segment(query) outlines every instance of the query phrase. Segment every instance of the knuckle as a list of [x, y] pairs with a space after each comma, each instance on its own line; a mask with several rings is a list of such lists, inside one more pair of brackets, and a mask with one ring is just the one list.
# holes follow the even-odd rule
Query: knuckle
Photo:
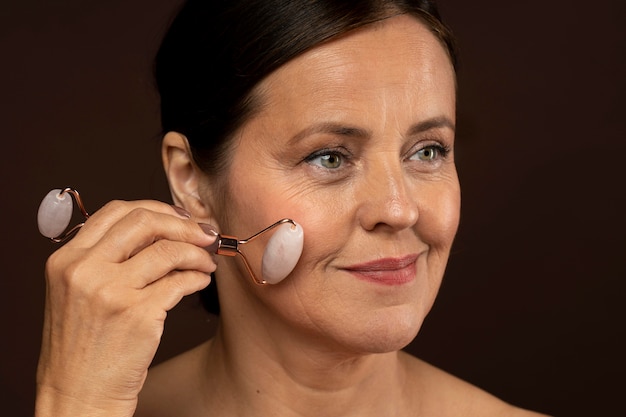
[[177, 272], [172, 275], [169, 283], [171, 288], [169, 289], [171, 293], [177, 296], [182, 296], [186, 292], [187, 282], [185, 278], [185, 273], [181, 272]]
[[[84, 234], [86, 229], [92, 231], [97, 230], [106, 230], [120, 218], [124, 216], [129, 210], [129, 203], [124, 201], [115, 200], [108, 202], [89, 217], [85, 222], [85, 227], [81, 228], [79, 234]], [[68, 243], [72, 245], [72, 242]]]
[[184, 272], [176, 271], [168, 275], [168, 279], [166, 287], [166, 295], [162, 301], [162, 306], [165, 311], [169, 311], [177, 304], [181, 301], [183, 297], [189, 293], [187, 282], [184, 275], [188, 275], [188, 272]]
[[84, 270], [84, 265], [80, 262], [72, 262], [66, 266], [61, 275], [63, 283], [68, 287], [72, 288], [77, 287], [83, 282], [88, 279]]
[[117, 200], [113, 200], [108, 202], [102, 207], [98, 211], [102, 214], [111, 215], [120, 214], [126, 212], [129, 208], [129, 204], [127, 201]]
[[74, 287], [83, 280], [86, 273], [84, 270], [83, 262], [79, 259], [68, 259], [69, 255], [63, 248], [53, 253], [47, 260], [45, 267], [45, 274], [48, 281], [51, 284], [61, 283], [64, 287]]
[[119, 314], [129, 309], [132, 304], [128, 302], [129, 296], [121, 292], [119, 288], [114, 286], [109, 285], [99, 288], [98, 290], [94, 295], [94, 301], [95, 305], [100, 306], [103, 310], [113, 314]]
[[140, 226], [147, 226], [152, 224], [153, 220], [153, 215], [151, 211], [142, 207], [138, 207], [131, 210], [128, 214], [128, 218], [132, 220], [136, 224]]
[[91, 311], [97, 311], [102, 315], [119, 315], [128, 310], [134, 303], [134, 297], [133, 290], [124, 284], [123, 280], [120, 276], [121, 270], [109, 268], [86, 253], [65, 252], [62, 248], [50, 256], [46, 261], [45, 270], [47, 283], [55, 300], [66, 305], [83, 306], [80, 308], [87, 308]]
[[62, 254], [62, 249], [59, 249], [50, 255], [46, 261], [45, 266], [45, 276], [49, 279], [53, 278], [59, 275], [60, 272], [64, 269], [63, 267], [65, 263], [64, 258]]
[[172, 268], [176, 266], [180, 263], [182, 256], [181, 252], [177, 248], [176, 246], [169, 242], [164, 240], [159, 240], [152, 245], [154, 251], [154, 255], [157, 261], [164, 263], [168, 266]]
[[178, 271], [172, 278], [170, 282], [170, 292], [179, 299], [194, 292], [198, 291], [207, 286], [211, 280], [211, 275], [196, 271]]

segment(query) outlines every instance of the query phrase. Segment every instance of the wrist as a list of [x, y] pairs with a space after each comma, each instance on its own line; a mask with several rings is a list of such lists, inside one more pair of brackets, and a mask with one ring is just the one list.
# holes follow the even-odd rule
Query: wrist
[[74, 417], [78, 416], [85, 417], [133, 417], [136, 408], [137, 400], [117, 400], [101, 398], [79, 398], [75, 396], [63, 393], [56, 389], [49, 387], [38, 387], [35, 405], [35, 417]]

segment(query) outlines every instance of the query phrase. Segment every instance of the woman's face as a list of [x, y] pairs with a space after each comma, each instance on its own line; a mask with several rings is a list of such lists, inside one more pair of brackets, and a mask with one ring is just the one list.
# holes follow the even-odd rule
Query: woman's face
[[[359, 352], [381, 352], [400, 349], [415, 337], [438, 292], [459, 219], [460, 193], [454, 161], [455, 79], [450, 60], [442, 45], [423, 24], [408, 16], [398, 16], [329, 42], [289, 62], [264, 80], [259, 89], [263, 107], [243, 128], [234, 145], [226, 183], [226, 197], [220, 202], [213, 202], [221, 231], [244, 238], [285, 217], [295, 219], [304, 228], [304, 250], [294, 272], [278, 285], [255, 286], [237, 258], [221, 258], [217, 270], [223, 314], [254, 315], [254, 321], [268, 320], [275, 327], [315, 334], [317, 338]], [[257, 271], [262, 249], [250, 248], [248, 254]]]

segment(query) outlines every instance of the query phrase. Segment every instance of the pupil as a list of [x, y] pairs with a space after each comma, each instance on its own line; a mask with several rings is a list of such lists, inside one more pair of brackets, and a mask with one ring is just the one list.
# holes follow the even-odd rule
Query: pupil
[[328, 155], [324, 157], [327, 166], [336, 166], [338, 163], [338, 157], [335, 155]]

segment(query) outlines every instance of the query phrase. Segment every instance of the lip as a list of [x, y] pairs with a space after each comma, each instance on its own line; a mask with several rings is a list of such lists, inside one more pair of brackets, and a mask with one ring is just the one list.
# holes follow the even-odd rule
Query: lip
[[371, 282], [384, 285], [393, 286], [407, 284], [415, 279], [416, 271], [416, 264], [419, 254], [412, 254], [401, 257], [386, 258], [367, 262], [340, 268], [360, 279]]

